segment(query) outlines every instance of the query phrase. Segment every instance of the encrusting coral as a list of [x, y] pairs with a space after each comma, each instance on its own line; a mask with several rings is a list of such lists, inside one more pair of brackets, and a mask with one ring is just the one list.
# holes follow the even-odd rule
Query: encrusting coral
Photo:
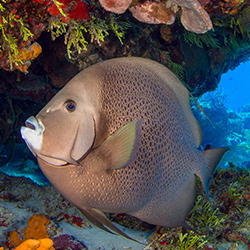
[[[55, 248], [53, 246], [53, 241], [51, 239], [47, 238], [43, 238], [43, 239], [36, 240], [34, 239], [30, 239], [26, 240], [16, 247], [14, 250], [55, 250]], [[4, 247], [0, 247], [0, 250], [4, 250]]]
[[179, 12], [181, 17], [181, 21], [184, 27], [188, 30], [197, 33], [204, 33], [213, 28], [211, 20], [206, 10], [202, 8], [201, 4], [196, 0], [163, 0], [159, 1], [147, 0], [142, 2], [138, 1], [128, 1], [112, 0], [114, 1], [106, 0], [100, 0], [100, 2], [105, 9], [112, 12], [119, 13], [123, 13], [126, 7], [130, 10], [135, 18], [142, 22], [153, 24], [163, 23], [168, 25], [174, 23], [176, 13]]
[[174, 23], [175, 19], [175, 14], [178, 10], [178, 6], [173, 3], [171, 7], [172, 8], [168, 8], [165, 3], [161, 2], [155, 2], [145, 1], [145, 2], [134, 5], [129, 9], [135, 18], [140, 21], [143, 22], [151, 24], [158, 24], [162, 23], [167, 24], [169, 25]]
[[129, 7], [132, 1], [133, 0], [124, 0], [120, 1], [114, 0], [99, 0], [102, 6], [107, 10], [115, 13], [120, 14], [124, 13]]

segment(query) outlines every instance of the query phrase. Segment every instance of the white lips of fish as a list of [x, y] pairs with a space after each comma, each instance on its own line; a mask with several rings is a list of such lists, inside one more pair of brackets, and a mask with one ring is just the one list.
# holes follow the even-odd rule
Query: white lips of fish
[[21, 129], [21, 133], [22, 137], [25, 141], [27, 145], [31, 150], [32, 152], [37, 151], [38, 151], [41, 149], [43, 138], [43, 133], [45, 129], [45, 128], [41, 121], [33, 116], [31, 116], [25, 122], [27, 127], [22, 126]]

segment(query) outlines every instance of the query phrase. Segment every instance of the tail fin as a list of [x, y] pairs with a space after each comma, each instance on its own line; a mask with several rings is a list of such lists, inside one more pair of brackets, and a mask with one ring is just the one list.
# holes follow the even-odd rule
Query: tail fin
[[209, 196], [208, 191], [210, 182], [214, 174], [216, 168], [223, 156], [229, 149], [228, 147], [223, 147], [219, 148], [209, 149], [202, 151], [206, 166], [205, 170], [202, 171], [202, 176], [199, 176], [199, 179], [200, 178], [208, 198], [209, 200]]

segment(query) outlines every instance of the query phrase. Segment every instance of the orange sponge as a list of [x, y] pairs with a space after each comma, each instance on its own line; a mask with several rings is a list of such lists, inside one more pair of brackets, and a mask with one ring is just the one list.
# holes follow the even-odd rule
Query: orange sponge
[[29, 239], [25, 241], [17, 247], [16, 246], [15, 250], [55, 250], [53, 246], [53, 242], [52, 240], [48, 238], [44, 238], [44, 239], [37, 240], [33, 239]]
[[24, 239], [31, 239], [29, 238], [36, 239], [46, 238], [48, 237], [46, 229], [46, 225], [50, 224], [49, 223], [49, 220], [43, 214], [37, 215], [35, 214], [31, 217], [33, 218], [28, 219], [27, 223], [29, 227], [28, 228], [24, 228]]
[[28, 228], [24, 228], [23, 233], [23, 240], [20, 239], [17, 231], [11, 232], [9, 235], [9, 244], [14, 247], [18, 246], [19, 245], [24, 241], [29, 239], [33, 239], [40, 240], [38, 239], [48, 238], [48, 235], [46, 229], [46, 225], [50, 224], [49, 223], [49, 220], [47, 219], [45, 215], [41, 214], [39, 215], [33, 214], [33, 215], [28, 221], [27, 220]]
[[12, 231], [14, 232], [10, 232], [9, 237], [9, 244], [12, 246], [17, 246], [22, 243], [22, 240], [20, 239], [17, 231]]

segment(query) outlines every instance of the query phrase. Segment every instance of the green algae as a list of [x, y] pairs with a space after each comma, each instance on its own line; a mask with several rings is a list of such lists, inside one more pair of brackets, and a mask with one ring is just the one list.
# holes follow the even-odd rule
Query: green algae
[[184, 34], [183, 32], [184, 41], [190, 45], [190, 46], [195, 45], [198, 47], [203, 48], [205, 47], [220, 48], [221, 46], [213, 31], [208, 31], [207, 33], [203, 34], [198, 34], [185, 30]]

